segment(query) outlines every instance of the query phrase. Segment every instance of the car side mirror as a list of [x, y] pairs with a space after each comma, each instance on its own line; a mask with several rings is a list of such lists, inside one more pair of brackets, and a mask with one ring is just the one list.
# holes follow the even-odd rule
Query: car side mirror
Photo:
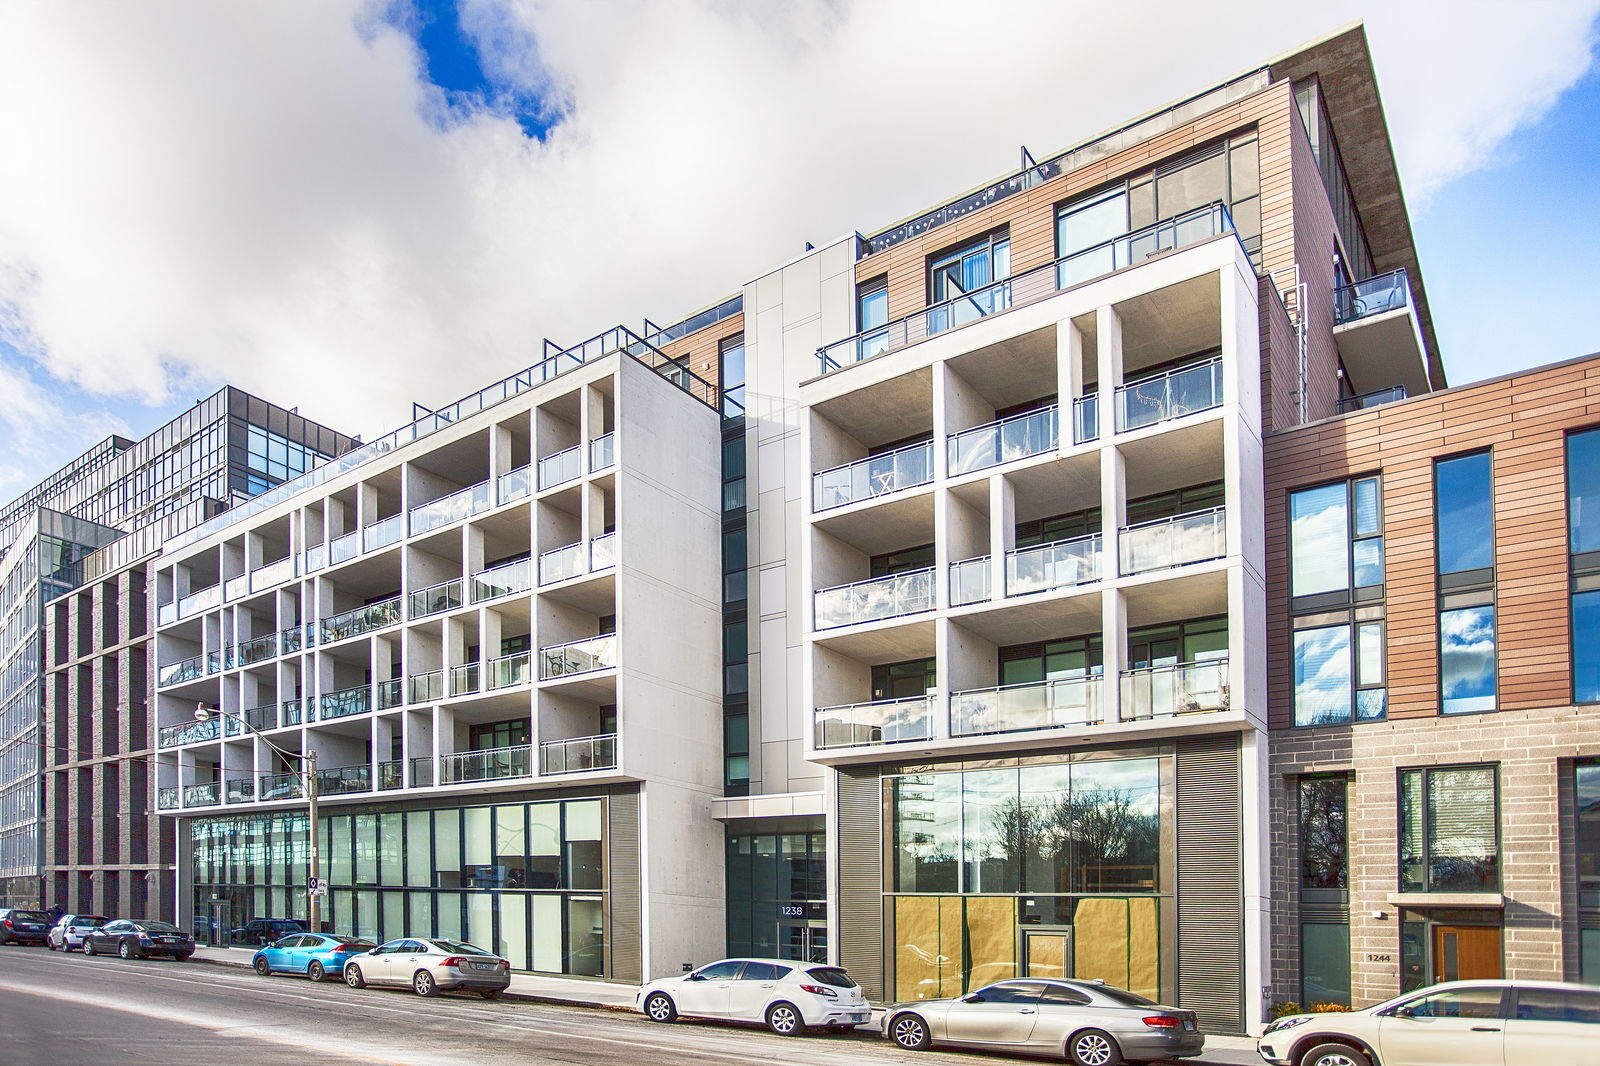
[[980, 1003], [986, 1001], [981, 994], [974, 992], [961, 997], [961, 1002], [974, 1003]]
[[1390, 1012], [1393, 1016], [1400, 1017], [1412, 1017], [1416, 1014], [1411, 1007], [1402, 1005], [1395, 1008]]
[[695, 972], [689, 974], [685, 979], [688, 981], [702, 981], [707, 980], [703, 973]]

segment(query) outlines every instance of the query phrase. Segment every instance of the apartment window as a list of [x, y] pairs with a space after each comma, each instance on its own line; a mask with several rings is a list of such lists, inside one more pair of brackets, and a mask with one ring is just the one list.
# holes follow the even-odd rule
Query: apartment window
[[1300, 900], [1301, 1002], [1306, 1005], [1328, 1003], [1350, 1005], [1350, 938], [1348, 916], [1348, 882], [1347, 779], [1342, 776], [1308, 776], [1299, 780]]
[[1437, 461], [1435, 465], [1435, 498], [1438, 571], [1445, 587], [1470, 584], [1487, 584], [1493, 581], [1493, 541], [1491, 455], [1488, 451]]
[[857, 296], [857, 324], [860, 337], [858, 359], [865, 359], [888, 350], [889, 338], [887, 329], [888, 313], [887, 276], [881, 276], [858, 285]]
[[745, 390], [746, 380], [745, 347], [742, 334], [721, 340], [719, 344], [719, 375], [723, 417], [728, 418], [739, 418], [745, 414]]
[[930, 259], [928, 288], [931, 310], [927, 317], [927, 330], [932, 334], [1010, 307], [1009, 285], [994, 285], [1010, 275], [1010, 248], [1007, 232], [998, 231]]
[[1365, 477], [1292, 492], [1289, 496], [1291, 608], [1297, 611], [1383, 598], [1384, 558], [1382, 530], [1381, 481], [1376, 477]]
[[1492, 765], [1410, 769], [1400, 771], [1400, 885], [1402, 892], [1492, 892], [1500, 889], [1497, 769]]
[[876, 665], [871, 668], [871, 687], [873, 700], [889, 700], [919, 697], [933, 691], [936, 686], [936, 661], [933, 657], [896, 663]]
[[1435, 505], [1435, 537], [1440, 598], [1438, 615], [1439, 637], [1440, 710], [1445, 714], [1475, 713], [1496, 710], [1496, 625], [1494, 599], [1492, 488], [1491, 454], [1486, 451], [1436, 461], [1434, 473]]
[[1310, 776], [1299, 779], [1301, 886], [1303, 890], [1346, 890], [1348, 875], [1347, 816], [1347, 779], [1342, 776]]
[[723, 554], [724, 586], [723, 595], [724, 605], [747, 600], [747, 534], [744, 528], [723, 531]]
[[1586, 983], [1600, 984], [1600, 758], [1580, 761], [1573, 767], [1573, 788], [1576, 816], [1575, 850], [1580, 918], [1580, 979]]
[[1600, 428], [1569, 434], [1566, 441], [1566, 472], [1571, 580], [1571, 645], [1573, 702], [1600, 702]]
[[1102, 675], [1103, 651], [1100, 636], [1065, 638], [1043, 642], [1009, 646], [999, 649], [1000, 685], [1029, 684]]
[[1340, 622], [1332, 625], [1317, 625], [1318, 618], [1296, 619], [1293, 637], [1294, 677], [1294, 725], [1313, 726], [1383, 719], [1386, 713], [1386, 685], [1384, 659], [1384, 623], [1380, 621]]

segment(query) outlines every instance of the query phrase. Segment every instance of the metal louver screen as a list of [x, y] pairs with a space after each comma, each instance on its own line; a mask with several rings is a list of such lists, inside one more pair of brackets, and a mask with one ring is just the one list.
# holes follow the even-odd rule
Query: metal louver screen
[[607, 932], [608, 972], [612, 980], [625, 983], [643, 983], [641, 926], [643, 918], [640, 885], [640, 798], [637, 791], [611, 795], [608, 801], [608, 899]]
[[1206, 1031], [1237, 1034], [1243, 1031], [1242, 787], [1238, 737], [1198, 738], [1181, 744], [1176, 755], [1179, 973], [1178, 980], [1179, 1005], [1194, 1011]]
[[880, 778], [877, 769], [844, 769], [837, 776], [839, 843], [839, 887], [837, 912], [840, 964], [858, 981], [869, 1000], [881, 1001], [884, 997], [882, 902], [883, 889], [882, 806]]

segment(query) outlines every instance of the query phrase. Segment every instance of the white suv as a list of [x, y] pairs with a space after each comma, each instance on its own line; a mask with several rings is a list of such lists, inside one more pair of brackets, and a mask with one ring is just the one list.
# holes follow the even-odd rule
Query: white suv
[[1367, 1008], [1346, 1013], [1292, 1015], [1272, 1022], [1258, 1043], [1258, 1054], [1274, 1066], [1551, 1066], [1573, 1066], [1600, 1062], [1600, 987], [1563, 983], [1501, 980], [1449, 982], [1425, 988]]
[[833, 1032], [843, 1032], [870, 1020], [870, 1009], [860, 988], [842, 968], [780, 959], [730, 959], [714, 963], [677, 977], [659, 979], [642, 986], [635, 1001], [641, 1011], [654, 1022], [668, 1023], [682, 1016], [764, 1023], [774, 1034], [797, 1036], [807, 1027], [824, 1027]]

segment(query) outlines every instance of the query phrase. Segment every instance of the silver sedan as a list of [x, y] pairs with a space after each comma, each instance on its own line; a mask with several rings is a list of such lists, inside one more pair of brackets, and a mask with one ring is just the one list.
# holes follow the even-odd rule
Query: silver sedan
[[1201, 1054], [1205, 1041], [1192, 1012], [1160, 1005], [1133, 993], [1096, 981], [1021, 979], [994, 983], [959, 998], [893, 1004], [886, 1013], [883, 1032], [900, 1047], [921, 1051], [937, 1041], [995, 1050], [1046, 1051], [1061, 1054], [1079, 1066], [1116, 1066], [1120, 1062], [1191, 1057]]

